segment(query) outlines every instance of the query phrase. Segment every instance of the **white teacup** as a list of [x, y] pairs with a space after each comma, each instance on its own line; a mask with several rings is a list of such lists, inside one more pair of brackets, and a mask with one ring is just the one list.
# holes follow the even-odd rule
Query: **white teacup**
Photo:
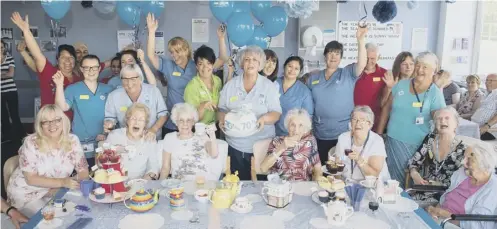
[[202, 123], [196, 123], [195, 126], [195, 134], [200, 135], [204, 135], [206, 132], [206, 124]]
[[387, 184], [388, 187], [393, 189], [394, 188], [399, 187], [399, 183], [400, 184], [397, 180], [389, 180], [388, 179]]
[[375, 176], [365, 176], [365, 184], [369, 187], [374, 187], [376, 185], [377, 177]]
[[250, 202], [248, 198], [244, 197], [239, 197], [235, 199], [235, 206], [241, 209], [248, 208], [250, 204]]

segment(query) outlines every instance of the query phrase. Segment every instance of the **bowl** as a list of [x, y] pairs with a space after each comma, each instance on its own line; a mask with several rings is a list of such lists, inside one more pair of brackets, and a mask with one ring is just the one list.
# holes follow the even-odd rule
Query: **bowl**
[[208, 197], [209, 191], [204, 189], [200, 189], [198, 190], [194, 193], [194, 195], [195, 199], [201, 203], [207, 203], [209, 199], [209, 195]]

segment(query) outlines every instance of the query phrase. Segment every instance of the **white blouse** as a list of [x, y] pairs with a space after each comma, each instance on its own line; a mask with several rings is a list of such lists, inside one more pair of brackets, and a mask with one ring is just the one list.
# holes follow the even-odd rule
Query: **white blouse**
[[160, 166], [158, 162], [157, 155], [159, 148], [157, 142], [153, 141], [147, 141], [143, 140], [135, 141], [129, 140], [126, 134], [126, 128], [121, 128], [112, 131], [108, 136], [105, 142], [117, 146], [128, 147], [128, 149], [135, 149], [129, 152], [125, 150], [121, 157], [122, 165], [128, 172], [128, 179], [137, 179], [142, 178], [145, 174], [152, 173], [158, 175], [160, 170]]
[[[345, 163], [345, 167], [343, 177], [357, 181], [365, 180], [365, 177], [357, 164], [354, 161], [354, 165], [353, 174], [351, 171], [351, 161], [345, 154], [345, 149], [352, 149], [360, 153], [363, 147], [352, 146], [351, 141], [351, 132], [349, 131], [344, 133], [339, 136], [335, 151], [335, 155], [339, 158]], [[382, 169], [379, 175], [380, 178], [385, 181], [390, 179], [390, 175], [387, 168], [386, 157], [387, 157], [384, 142], [382, 137], [374, 132], [370, 131], [369, 134], [369, 138], [366, 143], [365, 147], [361, 156], [364, 160], [368, 161], [370, 156], [381, 156], [385, 158]]]

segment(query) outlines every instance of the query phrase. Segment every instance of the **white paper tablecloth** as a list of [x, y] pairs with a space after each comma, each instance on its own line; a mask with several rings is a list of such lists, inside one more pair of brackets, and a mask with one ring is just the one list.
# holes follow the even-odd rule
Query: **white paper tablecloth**
[[479, 139], [480, 139], [480, 135], [479, 126], [477, 123], [461, 118], [459, 118], [459, 125], [456, 131], [456, 134], [474, 138]]

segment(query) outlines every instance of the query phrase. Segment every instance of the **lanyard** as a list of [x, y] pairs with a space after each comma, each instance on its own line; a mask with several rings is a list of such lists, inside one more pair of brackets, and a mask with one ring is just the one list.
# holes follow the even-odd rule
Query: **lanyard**
[[[366, 139], [361, 150], [359, 157], [362, 156], [366, 147], [366, 145], [369, 139], [370, 134], [369, 131]], [[353, 174], [353, 172], [357, 166], [357, 165], [358, 164], [354, 165], [354, 161], [352, 159], [351, 162], [351, 178]], [[352, 150], [353, 146], [353, 138], [351, 134], [351, 145], [350, 149]], [[362, 174], [362, 171], [361, 172]]]
[[439, 147], [439, 139], [438, 134], [435, 138], [435, 156], [437, 160], [437, 162], [434, 162], [435, 166], [435, 171], [437, 175], [442, 168], [447, 158], [451, 156], [451, 154], [453, 154], [455, 150], [455, 146], [459, 145], [461, 143], [457, 144], [454, 143], [457, 143], [456, 139], [453, 139], [449, 149], [449, 153], [441, 162], [439, 168], [438, 161], [440, 160]]
[[412, 83], [413, 90], [415, 93], [416, 98], [419, 104], [420, 103], [421, 103], [420, 110], [420, 114], [421, 114], [423, 110], [424, 102], [426, 99], [426, 97], [433, 83], [432, 82], [426, 91], [423, 97], [423, 101], [420, 100], [418, 94], [417, 90], [415, 89], [414, 80], [411, 80], [411, 85]]
[[[204, 83], [200, 78], [199, 76], [197, 79], [198, 80], [199, 80], [201, 84], [201, 87], [206, 91], [209, 98], [209, 101], [213, 102], [213, 99], [211, 93], [207, 87]], [[215, 90], [214, 81], [215, 80], [211, 78], [212, 82], [212, 84], [213, 92]]]

